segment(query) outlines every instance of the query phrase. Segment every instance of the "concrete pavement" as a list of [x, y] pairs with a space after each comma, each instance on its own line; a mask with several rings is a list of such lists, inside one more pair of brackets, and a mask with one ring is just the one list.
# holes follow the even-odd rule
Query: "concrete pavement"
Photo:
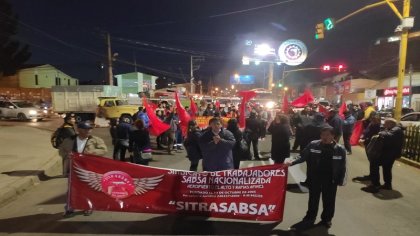
[[0, 126], [0, 204], [2, 206], [15, 199], [20, 194], [26, 191], [41, 181], [52, 176], [58, 176], [61, 172], [61, 159], [58, 155], [58, 151], [51, 146], [50, 141], [51, 132], [34, 128], [19, 126]]

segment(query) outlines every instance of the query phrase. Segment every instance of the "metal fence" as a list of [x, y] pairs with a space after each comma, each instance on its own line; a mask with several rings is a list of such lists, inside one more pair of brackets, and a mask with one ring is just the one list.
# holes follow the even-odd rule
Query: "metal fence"
[[420, 126], [410, 126], [406, 128], [405, 133], [405, 139], [403, 151], [403, 157], [404, 157], [409, 159], [420, 163]]

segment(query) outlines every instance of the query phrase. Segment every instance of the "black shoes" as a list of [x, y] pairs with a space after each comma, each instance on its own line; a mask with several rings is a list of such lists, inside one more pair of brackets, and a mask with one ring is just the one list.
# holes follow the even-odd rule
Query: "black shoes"
[[75, 212], [72, 210], [66, 210], [63, 215], [63, 217], [68, 218], [74, 216]]
[[385, 184], [383, 185], [382, 185], [379, 187], [380, 189], [391, 190], [393, 189], [391, 184]]
[[361, 190], [369, 193], [378, 193], [380, 188], [380, 186], [378, 185], [369, 185], [369, 186], [361, 188]]
[[295, 224], [290, 227], [290, 230], [299, 231], [307, 230], [308, 229], [313, 227], [314, 225], [314, 221], [308, 220], [303, 220]]
[[332, 224], [332, 222], [330, 221], [325, 221], [324, 220], [320, 221], [317, 225], [319, 226], [323, 226], [327, 228], [327, 229], [331, 228]]
[[361, 176], [353, 178], [352, 180], [357, 182], [360, 181], [360, 182], [363, 181], [369, 181], [370, 180], [370, 176], [368, 175], [364, 175], [366, 176]]

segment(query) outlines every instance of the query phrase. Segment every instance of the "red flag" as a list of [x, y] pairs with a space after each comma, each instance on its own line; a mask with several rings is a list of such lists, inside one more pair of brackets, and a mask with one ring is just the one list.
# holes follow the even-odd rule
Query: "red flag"
[[128, 163], [92, 155], [80, 154], [73, 154], [71, 164], [69, 181], [68, 204], [72, 209], [80, 210], [151, 213], [156, 214], [176, 214], [248, 220], [253, 221], [282, 221], [284, 209], [288, 170], [286, 165], [281, 164], [267, 165], [241, 169], [210, 172], [197, 172], [159, 168]]
[[146, 98], [144, 96], [143, 101], [143, 105], [146, 109], [146, 112], [150, 120], [150, 124], [149, 129], [148, 129], [151, 135], [158, 136], [166, 131], [170, 128], [170, 126], [162, 121], [156, 116], [155, 111], [148, 103]]
[[287, 94], [285, 91], [283, 98], [283, 103], [282, 110], [284, 114], [288, 114], [289, 108], [289, 104]]
[[240, 112], [239, 125], [241, 128], [245, 127], [245, 121], [246, 121], [245, 117], [245, 113], [246, 103], [251, 99], [257, 95], [255, 91], [240, 91], [239, 94], [242, 98], [240, 106]]
[[309, 103], [314, 101], [314, 98], [310, 90], [308, 89], [306, 89], [303, 94], [303, 95], [294, 100], [291, 104], [292, 106], [300, 108], [305, 106]]
[[352, 135], [350, 139], [350, 143], [352, 146], [359, 145], [359, 140], [363, 132], [363, 122], [364, 121], [360, 120], [355, 123]]
[[186, 136], [187, 134], [188, 127], [188, 123], [191, 119], [190, 115], [188, 113], [182, 105], [181, 103], [177, 92], [175, 92], [175, 97], [176, 109], [180, 120], [180, 124], [183, 136]]
[[345, 119], [344, 113], [347, 111], [347, 106], [345, 102], [343, 102], [339, 109], [339, 116], [343, 119]]
[[325, 117], [328, 117], [329, 113], [329, 112], [326, 107], [320, 104], [318, 104], [318, 112], [323, 113]]
[[195, 103], [193, 97], [190, 97], [190, 104], [191, 118], [193, 119], [195, 118], [198, 111], [197, 105]]
[[215, 105], [216, 109], [219, 110], [220, 108], [220, 101], [218, 100], [216, 100]]

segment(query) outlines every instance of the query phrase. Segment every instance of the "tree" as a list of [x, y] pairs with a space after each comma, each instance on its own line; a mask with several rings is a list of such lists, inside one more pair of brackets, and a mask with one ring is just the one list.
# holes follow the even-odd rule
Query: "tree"
[[3, 73], [5, 75], [14, 75], [17, 71], [31, 56], [28, 45], [23, 45], [13, 37], [17, 34], [18, 23], [18, 19], [17, 15], [13, 13], [12, 8], [10, 4], [7, 0], [0, 0], [0, 73]]

